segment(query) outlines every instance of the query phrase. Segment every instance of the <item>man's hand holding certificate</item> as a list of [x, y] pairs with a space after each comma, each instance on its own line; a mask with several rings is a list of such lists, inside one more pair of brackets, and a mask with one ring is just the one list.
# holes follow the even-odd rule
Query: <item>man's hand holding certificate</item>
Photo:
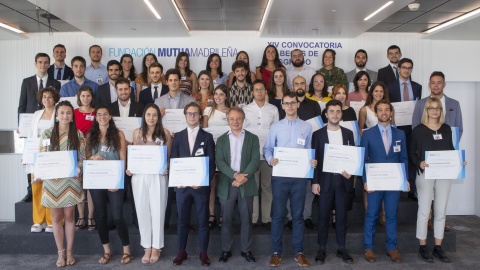
[[124, 189], [124, 173], [125, 173], [123, 160], [84, 160], [83, 189]]
[[370, 163], [365, 165], [366, 175], [367, 192], [378, 191], [409, 191], [409, 186], [407, 181], [404, 163]]
[[128, 153], [127, 166], [130, 173], [135, 174], [164, 174], [167, 168], [167, 146], [153, 145], [128, 145]]
[[326, 172], [342, 174], [344, 170], [351, 175], [363, 176], [364, 156], [364, 148], [360, 147], [340, 145], [330, 144], [325, 144], [324, 153], [323, 171]]
[[425, 179], [465, 179], [465, 150], [450, 150], [446, 151], [425, 151], [425, 161], [426, 165], [425, 170]]
[[313, 174], [316, 164], [316, 160], [314, 160], [315, 154], [315, 149], [292, 148], [276, 147], [274, 149], [274, 158], [271, 159], [276, 161], [271, 163], [273, 169], [272, 176], [282, 177], [303, 178], [313, 178]]
[[199, 157], [177, 158], [172, 158], [170, 161], [169, 187], [178, 187], [209, 186], [209, 157], [207, 156], [205, 157]]
[[42, 152], [35, 154], [35, 161], [34, 159], [35, 166], [34, 171], [35, 179], [39, 179], [43, 180], [73, 177], [78, 177], [77, 156], [77, 151], [62, 151]]

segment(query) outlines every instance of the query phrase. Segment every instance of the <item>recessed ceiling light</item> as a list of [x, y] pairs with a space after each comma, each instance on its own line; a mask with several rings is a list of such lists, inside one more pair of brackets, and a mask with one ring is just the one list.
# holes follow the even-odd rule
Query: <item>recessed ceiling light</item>
[[428, 34], [436, 31], [453, 24], [466, 19], [470, 17], [480, 13], [480, 8], [477, 9], [472, 11], [448, 21], [441, 24], [425, 31], [421, 33], [423, 33]]
[[25, 32], [16, 28], [10, 26], [3, 23], [0, 23], [0, 27], [2, 27], [14, 32], [24, 34], [22, 33], [26, 33]]
[[393, 3], [395, 1], [390, 1], [388, 2], [375, 11], [364, 19], [364, 21], [368, 20], [375, 15]]
[[155, 16], [157, 19], [161, 19], [160, 15], [159, 14], [155, 9], [152, 4], [151, 4], [149, 0], [144, 0], [144, 1], [151, 11]]
[[332, 12], [336, 12], [336, 10], [332, 10]]
[[264, 26], [266, 22], [266, 17], [269, 12], [269, 11], [271, 7], [271, 3], [272, 5], [273, 0], [268, 0], [268, 2], [265, 9], [261, 23], [259, 29], [260, 33], [262, 31]]
[[176, 0], [171, 0], [172, 3], [177, 13], [177, 14], [180, 18], [183, 24], [187, 31], [189, 31], [189, 28], [187, 24], [178, 7], [175, 1]]

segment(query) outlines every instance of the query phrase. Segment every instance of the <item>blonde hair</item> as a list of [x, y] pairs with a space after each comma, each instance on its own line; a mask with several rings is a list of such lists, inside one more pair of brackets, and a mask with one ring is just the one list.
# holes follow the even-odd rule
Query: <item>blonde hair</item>
[[437, 103], [439, 108], [440, 108], [440, 116], [438, 122], [439, 124], [443, 124], [445, 121], [445, 117], [443, 111], [443, 106], [441, 102], [438, 98], [434, 97], [429, 97], [431, 98], [428, 98], [425, 104], [421, 120], [421, 123], [426, 125], [427, 124], [429, 119], [428, 112], [427, 112], [429, 107], [433, 104], [431, 103]]

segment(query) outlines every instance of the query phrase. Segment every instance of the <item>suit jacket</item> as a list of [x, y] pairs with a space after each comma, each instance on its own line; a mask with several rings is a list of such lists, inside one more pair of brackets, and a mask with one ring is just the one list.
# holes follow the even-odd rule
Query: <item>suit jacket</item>
[[[102, 104], [108, 104], [106, 105], [113, 103], [111, 102], [110, 83], [108, 82], [99, 86], [95, 95], [95, 106]], [[131, 86], [131, 92], [130, 96], [131, 100], [136, 100], [135, 94], [133, 89]]]
[[[36, 96], [38, 91], [38, 87], [36, 75], [29, 77], [24, 79], [21, 86], [21, 91], [19, 100], [18, 113], [33, 113], [38, 110], [42, 109], [42, 104], [37, 101]], [[52, 79], [49, 75], [47, 81], [44, 87], [51, 86], [60, 91], [61, 85], [57, 80]]]
[[[401, 92], [399, 91], [403, 91], [403, 85], [401, 88], [399, 80], [395, 79], [395, 80], [390, 82], [387, 86], [389, 93], [390, 102], [401, 102]], [[421, 97], [422, 90], [422, 86], [419, 84], [415, 82], [410, 80], [411, 83], [414, 100], [419, 100]]]
[[[154, 103], [160, 108], [170, 109], [182, 109], [188, 104], [192, 102], [196, 102], [197, 101], [193, 98], [187, 95], [182, 92], [178, 93], [179, 96], [180, 94], [180, 101], [178, 107], [179, 108], [171, 108], [169, 100], [170, 96], [169, 94], [166, 94], [156, 99]], [[145, 88], [143, 91], [146, 90]]]
[[385, 85], [392, 81], [397, 80], [396, 76], [390, 64], [385, 67], [378, 70], [378, 72], [377, 81], [381, 81], [385, 83]]
[[[312, 180], [312, 184], [320, 184], [321, 189], [320, 190], [321, 193], [325, 193], [329, 191], [331, 181], [339, 181], [336, 179], [332, 180], [333, 173], [323, 172], [324, 150], [325, 144], [329, 143], [327, 128], [326, 126], [314, 132], [312, 136], [312, 149], [315, 149], [315, 159], [318, 161], [317, 166], [314, 171], [314, 176]], [[343, 141], [343, 145], [348, 145], [355, 146], [353, 132], [343, 127], [340, 127]], [[353, 176], [347, 179], [343, 177], [344, 181], [345, 187], [347, 194], [353, 189]]]
[[[134, 99], [130, 99], [131, 103], [128, 117], [143, 117], [144, 105], [140, 103], [134, 101]], [[112, 113], [112, 116], [117, 117], [121, 116], [120, 115], [118, 100], [110, 104], [111, 109]]]
[[[406, 137], [404, 132], [394, 127], [391, 127], [392, 131], [392, 142], [387, 156], [383, 142], [382, 137], [378, 128], [378, 125], [364, 131], [362, 135], [361, 142], [360, 146], [365, 148], [365, 156], [364, 163], [404, 163], [405, 173], [408, 178], [408, 160], [406, 142]], [[394, 152], [393, 148], [397, 143], [397, 141], [401, 141], [397, 145], [401, 145], [401, 152]], [[366, 183], [366, 170], [364, 170], [363, 175], [363, 182]]]
[[[196, 137], [192, 153], [190, 153], [188, 138], [188, 131], [189, 130], [185, 129], [175, 134], [173, 139], [171, 151], [170, 158], [197, 157], [209, 157], [209, 180], [211, 181], [214, 175], [216, 167], [215, 162], [215, 143], [212, 134], [209, 133], [200, 128]], [[198, 188], [197, 191], [210, 193], [210, 187], [208, 186]], [[183, 192], [186, 190], [185, 188], [181, 189], [175, 188], [176, 193]], [[199, 155], [196, 154], [199, 149], [203, 149], [203, 153]]]
[[[452, 127], [459, 127], [459, 135], [461, 139], [463, 132], [463, 123], [462, 114], [459, 102], [456, 100], [448, 97], [444, 94], [445, 100], [445, 124], [446, 124]], [[421, 123], [422, 116], [426, 102], [429, 97], [427, 97], [417, 101], [413, 114], [412, 119], [412, 128], [414, 128]]]
[[[367, 69], [364, 70], [369, 74], [370, 78], [370, 79], [372, 83], [376, 81], [378, 76], [377, 72]], [[347, 73], [347, 78], [348, 82], [353, 82], [353, 80], [357, 72], [356, 73], [356, 69], [353, 69], [353, 70]]]
[[[240, 167], [240, 173], [247, 174], [248, 181], [240, 187], [241, 194], [242, 198], [253, 196], [258, 194], [258, 190], [255, 179], [255, 173], [259, 167], [260, 158], [259, 141], [258, 137], [248, 131], [245, 131], [245, 136], [242, 148]], [[231, 159], [230, 154], [230, 142], [228, 132], [218, 138], [216, 145], [216, 164], [221, 174], [219, 182], [217, 185], [217, 193], [218, 197], [226, 200], [228, 198], [229, 186], [231, 185], [230, 181], [234, 178], [235, 171], [230, 166]]]
[[[149, 87], [140, 91], [139, 102], [144, 104], [146, 106], [147, 104], [154, 103], [152, 90], [151, 87]], [[163, 84], [162, 83], [162, 88], [159, 94], [159, 98], [160, 97], [168, 93], [169, 92], [169, 88], [167, 85]]]
[[[74, 74], [72, 69], [66, 65], [64, 67], [65, 69], [62, 78], [62, 80], [70, 80], [74, 78]], [[55, 69], [55, 65], [53, 64], [48, 68], [47, 72], [48, 76], [52, 78], [56, 78]]]

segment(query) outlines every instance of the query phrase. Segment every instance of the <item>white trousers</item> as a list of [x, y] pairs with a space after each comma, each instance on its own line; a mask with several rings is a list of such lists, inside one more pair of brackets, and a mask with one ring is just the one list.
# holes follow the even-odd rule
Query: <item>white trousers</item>
[[420, 240], [427, 240], [428, 220], [431, 208], [432, 202], [433, 201], [434, 216], [432, 218], [434, 226], [434, 237], [437, 239], [443, 239], [444, 233], [446, 211], [451, 185], [451, 180], [441, 180], [425, 179], [425, 175], [423, 173], [416, 176], [416, 184], [418, 196], [418, 207], [417, 220], [416, 237]]
[[144, 248], [148, 248], [152, 247], [156, 249], [160, 249], [164, 247], [164, 228], [165, 214], [168, 192], [168, 180], [166, 176], [156, 175], [133, 175], [132, 180], [132, 188], [141, 239], [141, 244]]

